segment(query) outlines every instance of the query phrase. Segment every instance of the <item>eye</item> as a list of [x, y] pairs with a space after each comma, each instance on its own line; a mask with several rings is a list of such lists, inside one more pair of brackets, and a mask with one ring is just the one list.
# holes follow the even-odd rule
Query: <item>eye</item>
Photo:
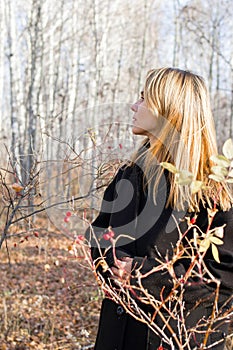
[[140, 99], [143, 100], [144, 100], [144, 91], [141, 91], [140, 95]]

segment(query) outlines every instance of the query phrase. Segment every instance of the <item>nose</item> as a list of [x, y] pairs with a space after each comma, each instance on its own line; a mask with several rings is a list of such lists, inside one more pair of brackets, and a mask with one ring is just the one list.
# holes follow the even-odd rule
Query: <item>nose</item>
[[130, 106], [132, 107], [130, 107], [133, 112], [137, 112], [138, 108], [138, 104], [136, 101], [135, 103]]

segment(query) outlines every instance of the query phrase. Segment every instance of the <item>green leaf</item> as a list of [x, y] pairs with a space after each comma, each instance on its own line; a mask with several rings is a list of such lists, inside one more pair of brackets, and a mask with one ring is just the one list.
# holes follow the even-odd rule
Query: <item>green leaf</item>
[[190, 185], [193, 179], [193, 174], [190, 172], [186, 170], [183, 170], [179, 172], [176, 177], [176, 183], [180, 185]]
[[211, 174], [210, 173], [209, 178], [217, 182], [223, 182], [225, 179], [225, 177], [218, 175]]
[[228, 167], [230, 166], [230, 162], [229, 159], [222, 155], [214, 155], [210, 157], [210, 158], [213, 162], [219, 166], [224, 167]]
[[192, 194], [195, 194], [196, 193], [203, 188], [203, 183], [202, 181], [194, 180], [196, 181], [192, 181], [191, 184], [191, 190]]
[[220, 263], [218, 250], [216, 246], [213, 244], [211, 245], [212, 251], [212, 253], [214, 258], [216, 262]]
[[226, 167], [218, 166], [215, 166], [211, 167], [211, 172], [215, 174], [216, 175], [223, 176], [223, 177], [228, 175], [228, 169], [227, 171]]
[[161, 162], [160, 165], [164, 168], [173, 173], [178, 173], [178, 171], [176, 167], [170, 163], [166, 162]]
[[217, 245], [222, 245], [224, 242], [219, 238], [215, 237], [211, 237], [210, 239], [212, 243], [216, 244]]
[[232, 139], [227, 139], [229, 140], [226, 140], [223, 146], [223, 150], [222, 148], [224, 156], [228, 159], [233, 159], [233, 143]]

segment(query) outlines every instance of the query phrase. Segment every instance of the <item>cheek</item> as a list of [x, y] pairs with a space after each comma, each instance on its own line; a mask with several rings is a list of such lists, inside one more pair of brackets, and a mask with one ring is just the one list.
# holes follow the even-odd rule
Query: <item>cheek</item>
[[157, 123], [156, 122], [156, 117], [155, 116], [151, 116], [148, 120], [148, 121], [153, 129], [154, 128], [155, 128]]
[[150, 111], [146, 111], [148, 112], [144, 113], [143, 117], [140, 119], [144, 121], [142, 122], [149, 127], [151, 128], [155, 128], [156, 126], [156, 116], [154, 116]]

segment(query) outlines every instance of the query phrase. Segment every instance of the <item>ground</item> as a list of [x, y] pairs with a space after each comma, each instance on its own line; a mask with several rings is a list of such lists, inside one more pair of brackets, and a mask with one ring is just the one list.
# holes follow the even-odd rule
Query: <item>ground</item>
[[69, 246], [72, 240], [59, 233], [40, 233], [38, 238], [33, 235], [28, 236], [27, 240], [12, 237], [8, 242], [8, 246], [10, 258], [10, 265], [8, 260], [6, 248], [2, 247], [0, 269], [0, 349], [15, 350], [39, 349], [53, 350], [68, 349], [72, 350], [91, 349], [94, 342], [98, 320], [99, 309], [102, 297], [91, 271], [82, 261], [82, 264], [69, 253]]
[[[49, 232], [41, 230], [37, 232], [31, 231], [31, 235], [18, 237], [14, 236], [8, 240], [8, 253], [5, 245], [1, 250], [0, 277], [0, 350], [23, 350], [32, 349], [59, 350], [63, 349], [70, 350], [92, 349], [96, 333], [102, 295], [90, 270], [83, 260], [76, 259], [69, 251], [72, 240], [59, 232]], [[233, 349], [230, 343], [226, 349]]]

